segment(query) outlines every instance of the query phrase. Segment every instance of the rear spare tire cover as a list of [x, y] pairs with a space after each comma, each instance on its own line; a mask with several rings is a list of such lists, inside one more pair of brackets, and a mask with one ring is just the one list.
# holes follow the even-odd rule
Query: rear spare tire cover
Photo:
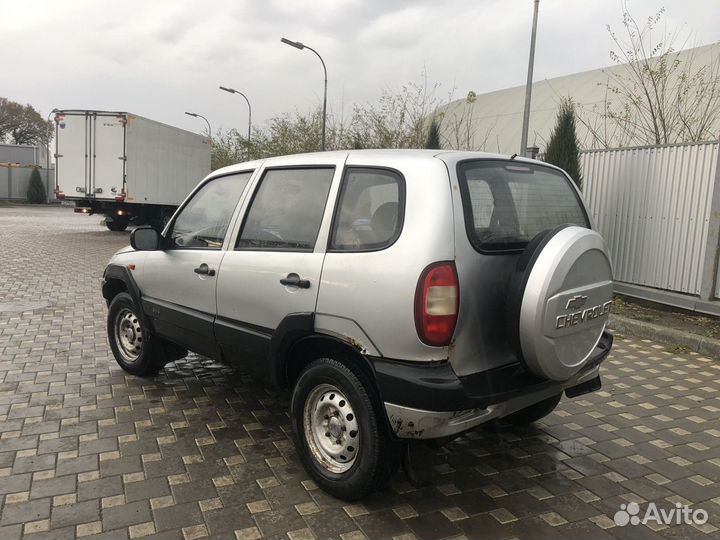
[[540, 240], [527, 246], [535, 252], [523, 255], [524, 274], [520, 280], [514, 280], [510, 287], [518, 287], [509, 295], [514, 305], [509, 306], [516, 321], [521, 355], [528, 368], [537, 376], [559, 381], [568, 380], [584, 366], [600, 339], [607, 323], [612, 299], [612, 269], [603, 238], [593, 230], [576, 226], [563, 226], [544, 234]]

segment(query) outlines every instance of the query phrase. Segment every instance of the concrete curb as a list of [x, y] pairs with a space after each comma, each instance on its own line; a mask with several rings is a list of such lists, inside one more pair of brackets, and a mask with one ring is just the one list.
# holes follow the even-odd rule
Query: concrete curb
[[715, 358], [720, 358], [720, 340], [699, 335], [685, 332], [679, 330], [629, 318], [615, 314], [611, 314], [608, 326], [610, 330], [623, 334], [650, 339], [667, 345], [682, 346], [703, 355]]

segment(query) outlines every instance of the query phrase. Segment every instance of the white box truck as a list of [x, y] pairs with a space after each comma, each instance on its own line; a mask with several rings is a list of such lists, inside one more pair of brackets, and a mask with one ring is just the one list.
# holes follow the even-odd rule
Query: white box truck
[[162, 227], [196, 184], [210, 172], [210, 142], [206, 137], [129, 113], [87, 110], [60, 110], [55, 115], [56, 133], [55, 142], [56, 176], [55, 189], [57, 198], [75, 202], [75, 211], [87, 214], [104, 214], [107, 228], [114, 231], [123, 231], [131, 222], [137, 224], [148, 223]]

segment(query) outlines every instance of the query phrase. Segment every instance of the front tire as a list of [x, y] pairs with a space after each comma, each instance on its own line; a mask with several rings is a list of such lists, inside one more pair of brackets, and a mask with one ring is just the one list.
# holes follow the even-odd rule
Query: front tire
[[162, 342], [150, 333], [144, 324], [140, 313], [131, 296], [125, 292], [115, 295], [109, 307], [107, 321], [107, 333], [110, 347], [117, 362], [123, 370], [134, 375], [143, 376], [150, 376], [156, 374], [169, 360]]
[[293, 390], [291, 402], [291, 418], [297, 452], [305, 468], [319, 486], [335, 497], [349, 501], [358, 499], [379, 488], [388, 480], [392, 472], [392, 445], [385, 433], [377, 399], [371, 381], [361, 370], [353, 370], [334, 359], [323, 358], [313, 361], [300, 375]]

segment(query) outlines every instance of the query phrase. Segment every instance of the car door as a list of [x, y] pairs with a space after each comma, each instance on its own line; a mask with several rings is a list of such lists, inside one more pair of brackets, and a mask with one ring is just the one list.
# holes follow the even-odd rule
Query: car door
[[325, 161], [312, 166], [269, 167], [263, 170], [238, 226], [237, 239], [223, 260], [218, 280], [218, 314], [215, 327], [216, 336], [226, 358], [241, 362], [261, 375], [267, 376], [266, 361], [273, 332], [288, 315], [310, 317], [315, 310], [332, 208], [327, 200], [334, 200], [343, 160], [332, 161], [325, 157]]
[[58, 113], [56, 117], [56, 157], [57, 179], [58, 185], [64, 189], [68, 197], [73, 199], [82, 198], [91, 194], [89, 171], [89, 156], [91, 150], [89, 146], [90, 122], [88, 114], [84, 113]]
[[97, 200], [112, 200], [123, 191], [125, 163], [125, 136], [126, 116], [119, 114], [93, 114], [92, 119], [93, 135], [91, 163], [92, 192]]
[[214, 340], [213, 323], [216, 313], [216, 287], [219, 267], [225, 253], [228, 231], [233, 215], [252, 174], [248, 171], [215, 178], [201, 185], [186, 202], [170, 223], [165, 234], [166, 249], [148, 252], [143, 283], [143, 306], [159, 334], [198, 353], [217, 358], [218, 349]]

